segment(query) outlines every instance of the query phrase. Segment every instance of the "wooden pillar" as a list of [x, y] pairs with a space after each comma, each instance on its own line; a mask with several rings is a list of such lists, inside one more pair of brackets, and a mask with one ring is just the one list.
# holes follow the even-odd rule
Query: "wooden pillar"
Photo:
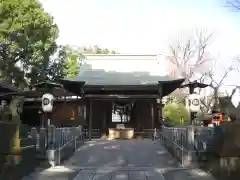
[[163, 124], [163, 120], [162, 105], [162, 87], [163, 89], [162, 84], [159, 84], [159, 95], [158, 93], [160, 101], [158, 105], [158, 119], [160, 123], [161, 126]]
[[89, 119], [88, 130], [89, 140], [91, 140], [92, 136], [92, 100], [90, 100], [89, 105]]
[[105, 136], [106, 135], [106, 131], [107, 121], [107, 107], [105, 103], [105, 108], [103, 109], [103, 113], [102, 126], [102, 132]]
[[108, 135], [108, 128], [111, 127], [112, 117], [112, 102], [107, 102], [107, 108], [105, 109], [105, 113], [106, 117], [105, 115], [106, 119], [106, 135]]

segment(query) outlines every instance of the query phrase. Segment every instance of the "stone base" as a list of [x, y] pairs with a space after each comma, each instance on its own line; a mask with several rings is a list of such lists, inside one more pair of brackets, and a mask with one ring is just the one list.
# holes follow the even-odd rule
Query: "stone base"
[[120, 129], [114, 128], [110, 128], [109, 131], [109, 139], [133, 139], [134, 135], [134, 129], [130, 128]]

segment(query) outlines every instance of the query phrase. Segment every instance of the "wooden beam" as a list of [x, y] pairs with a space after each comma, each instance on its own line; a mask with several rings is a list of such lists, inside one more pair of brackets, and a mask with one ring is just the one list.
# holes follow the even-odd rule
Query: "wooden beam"
[[94, 99], [98, 100], [96, 99], [103, 100], [107, 100], [122, 99], [127, 99], [125, 100], [130, 99], [155, 99], [159, 97], [159, 95], [155, 94], [157, 95], [149, 95], [151, 94], [145, 95], [106, 95], [96, 94], [94, 95], [84, 95], [84, 97], [82, 98], [87, 99], [92, 99], [96, 100]]

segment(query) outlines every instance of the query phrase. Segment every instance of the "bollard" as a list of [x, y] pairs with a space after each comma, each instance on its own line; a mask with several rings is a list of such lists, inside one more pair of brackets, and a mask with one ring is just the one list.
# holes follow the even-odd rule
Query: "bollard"
[[58, 148], [56, 152], [57, 152], [57, 164], [58, 166], [61, 162], [61, 148]]
[[50, 149], [49, 148], [46, 152], [47, 158], [48, 161], [51, 166], [54, 167], [56, 166], [56, 150]]

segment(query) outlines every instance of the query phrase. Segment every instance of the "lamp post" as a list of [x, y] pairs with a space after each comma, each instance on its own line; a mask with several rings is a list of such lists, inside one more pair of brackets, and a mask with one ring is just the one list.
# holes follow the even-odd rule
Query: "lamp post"
[[50, 134], [50, 130], [51, 118], [50, 120], [52, 113], [54, 100], [54, 96], [52, 94], [48, 93], [44, 94], [43, 93], [42, 100], [42, 109], [45, 114], [46, 116], [47, 114], [47, 125], [46, 129], [47, 137], [46, 135], [47, 140], [46, 153], [49, 163], [53, 166], [55, 166], [55, 152], [53, 138], [53, 128], [51, 131], [51, 137]]
[[[42, 100], [42, 110], [45, 114], [47, 118], [47, 125], [46, 129], [47, 137], [46, 135], [47, 141], [47, 145], [46, 149], [50, 148], [49, 147], [49, 141], [50, 139], [49, 130], [51, 122], [51, 118], [50, 120], [52, 113], [54, 100], [54, 96], [52, 94], [48, 93], [44, 94], [43, 93]], [[52, 146], [53, 144], [52, 139], [51, 141], [50, 140]]]
[[42, 110], [39, 110], [38, 112], [40, 120], [40, 127], [43, 128], [44, 128], [44, 120], [42, 116]]

